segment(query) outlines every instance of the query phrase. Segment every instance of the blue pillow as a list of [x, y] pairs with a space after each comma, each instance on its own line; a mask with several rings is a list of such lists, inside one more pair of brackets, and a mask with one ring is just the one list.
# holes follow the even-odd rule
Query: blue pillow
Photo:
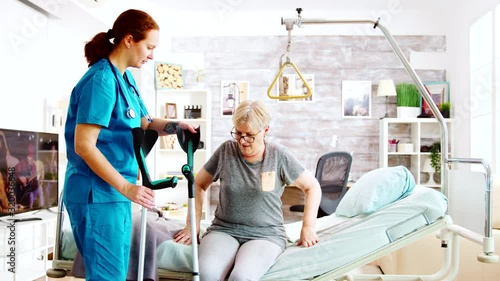
[[374, 212], [387, 205], [405, 197], [411, 193], [415, 186], [415, 179], [409, 170], [403, 166], [396, 166], [376, 169], [369, 172], [360, 177], [347, 192], [339, 204], [335, 213], [339, 216], [352, 217], [363, 214], [368, 214]]

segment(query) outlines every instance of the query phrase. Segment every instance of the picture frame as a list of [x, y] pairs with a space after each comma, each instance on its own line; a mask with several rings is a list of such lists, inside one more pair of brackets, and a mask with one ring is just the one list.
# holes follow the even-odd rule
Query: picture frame
[[241, 102], [247, 100], [249, 97], [249, 81], [244, 81], [222, 80], [221, 83], [221, 117], [232, 117], [234, 111]]
[[[282, 74], [282, 79], [283, 81], [282, 85], [278, 84], [277, 86], [278, 96], [301, 96], [307, 94], [307, 89], [304, 82], [298, 74]], [[302, 76], [307, 82], [312, 92], [311, 96], [307, 98], [297, 98], [285, 100], [286, 99], [278, 99], [278, 102], [312, 102], [314, 95], [314, 74], [302, 74]]]
[[165, 107], [166, 109], [166, 113], [165, 118], [168, 119], [176, 119], [177, 117], [177, 108], [175, 103], [166, 103]]
[[[440, 104], [444, 102], [449, 102], [449, 93], [450, 89], [448, 81], [440, 81], [436, 82], [423, 82], [424, 86], [430, 95], [435, 104], [439, 107]], [[428, 103], [427, 103], [422, 96], [421, 111], [423, 116], [433, 116], [432, 112]]]
[[183, 74], [182, 65], [165, 62], [155, 62], [155, 85], [157, 90], [166, 89], [182, 89], [184, 84], [183, 79]]
[[342, 106], [341, 110], [342, 114], [342, 118], [371, 118], [371, 112], [372, 110], [371, 105], [372, 83], [371, 81], [357, 80], [346, 80], [342, 82]]

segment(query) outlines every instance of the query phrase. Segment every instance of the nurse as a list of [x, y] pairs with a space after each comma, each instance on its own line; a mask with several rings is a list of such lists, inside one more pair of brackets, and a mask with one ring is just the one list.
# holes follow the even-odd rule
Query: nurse
[[130, 9], [124, 12], [118, 17], [109, 31], [99, 33], [85, 45], [84, 50], [89, 68], [74, 88], [71, 94], [65, 127], [65, 134], [68, 162], [63, 193], [63, 200], [68, 212], [77, 247], [83, 256], [86, 270], [86, 280], [126, 280], [129, 260], [131, 233], [131, 201], [147, 208], [154, 206], [154, 192], [148, 188], [135, 184], [138, 173], [138, 166], [134, 154], [131, 129], [137, 127], [156, 130], [160, 135], [175, 134], [177, 126], [196, 132], [192, 126], [185, 123], [166, 122], [167, 120], [150, 117], [131, 74], [127, 68], [131, 67], [140, 68], [149, 60], [153, 60], [153, 52], [159, 42], [159, 26], [150, 15], [142, 11]]

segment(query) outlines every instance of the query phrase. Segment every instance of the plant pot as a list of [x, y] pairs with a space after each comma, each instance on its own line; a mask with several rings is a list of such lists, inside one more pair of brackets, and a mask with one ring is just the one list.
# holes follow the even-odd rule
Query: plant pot
[[444, 119], [445, 118], [450, 118], [450, 111], [441, 111], [441, 113]]
[[438, 184], [441, 184], [441, 173], [434, 173], [433, 176], [434, 182]]
[[420, 115], [421, 111], [420, 107], [408, 107], [400, 106], [398, 107], [397, 108], [397, 117], [400, 118], [415, 118]]

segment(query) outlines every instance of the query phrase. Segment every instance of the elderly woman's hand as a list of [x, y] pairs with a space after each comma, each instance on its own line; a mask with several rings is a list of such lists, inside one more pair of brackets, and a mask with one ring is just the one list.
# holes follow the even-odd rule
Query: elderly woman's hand
[[309, 247], [313, 246], [318, 243], [319, 243], [319, 239], [313, 227], [302, 227], [301, 232], [300, 240], [298, 241], [297, 246], [301, 246], [302, 245], [305, 247]]

